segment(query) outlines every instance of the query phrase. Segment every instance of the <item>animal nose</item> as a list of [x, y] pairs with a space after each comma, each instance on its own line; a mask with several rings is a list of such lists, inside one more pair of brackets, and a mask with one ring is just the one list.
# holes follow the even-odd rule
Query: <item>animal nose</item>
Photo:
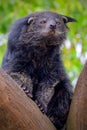
[[56, 24], [50, 24], [50, 29], [56, 29]]

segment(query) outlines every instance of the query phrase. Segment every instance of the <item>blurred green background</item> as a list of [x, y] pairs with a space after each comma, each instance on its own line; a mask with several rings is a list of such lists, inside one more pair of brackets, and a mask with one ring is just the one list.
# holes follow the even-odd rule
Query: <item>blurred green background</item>
[[33, 12], [38, 11], [47, 10], [54, 11], [61, 14], [73, 17], [73, 18], [77, 19], [78, 22], [76, 23], [68, 23], [68, 25], [70, 29], [67, 35], [67, 39], [64, 44], [62, 49], [63, 59], [66, 70], [73, 85], [75, 85], [77, 79], [85, 62], [87, 58], [87, 36], [87, 1], [85, 0], [52, 0], [54, 1], [50, 0], [0, 0], [0, 66], [1, 64], [4, 53], [6, 49], [6, 46], [8, 34], [10, 27], [14, 21]]

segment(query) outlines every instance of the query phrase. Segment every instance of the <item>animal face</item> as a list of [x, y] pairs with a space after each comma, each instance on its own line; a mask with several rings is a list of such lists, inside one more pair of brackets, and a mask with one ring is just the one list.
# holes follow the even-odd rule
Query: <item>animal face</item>
[[[48, 12], [50, 11], [46, 12], [39, 12], [33, 13], [26, 17], [21, 19], [16, 23], [15, 27], [12, 31], [11, 36], [12, 34], [11, 39], [13, 36], [14, 38], [12, 39], [11, 40], [14, 42], [15, 41], [19, 43], [27, 44], [29, 46], [42, 46], [59, 45], [63, 43], [63, 42], [66, 38], [66, 33], [68, 29], [69, 28], [65, 25], [69, 22], [75, 22], [75, 19], [65, 16], [52, 12]], [[15, 40], [14, 41], [13, 40], [15, 37]]]
[[31, 40], [34, 39], [36, 39], [36, 43], [33, 43], [38, 46], [39, 44], [40, 46], [44, 44], [49, 45], [57, 45], [63, 43], [63, 41], [64, 41], [66, 37], [66, 33], [68, 29], [66, 25], [67, 22], [71, 22], [75, 21], [75, 20], [66, 16], [61, 15], [53, 12], [39, 12], [41, 13], [37, 12], [39, 13], [35, 13], [29, 17], [28, 21], [29, 27], [28, 25], [27, 34], [28, 32], [30, 36], [31, 34]]
[[[32, 25], [33, 29], [35, 30], [45, 37], [47, 37], [52, 36], [50, 37], [54, 36], [58, 36], [56, 35], [61, 34], [65, 32], [66, 32], [67, 29], [64, 23], [63, 19], [60, 15], [56, 15], [52, 13], [48, 12], [50, 13], [46, 12], [48, 13], [42, 13], [41, 15], [41, 13], [37, 16], [39, 17], [33, 18], [34, 17], [30, 18], [32, 17], [28, 18], [31, 20], [28, 21], [30, 25]], [[29, 31], [31, 27], [31, 26], [30, 26]]]

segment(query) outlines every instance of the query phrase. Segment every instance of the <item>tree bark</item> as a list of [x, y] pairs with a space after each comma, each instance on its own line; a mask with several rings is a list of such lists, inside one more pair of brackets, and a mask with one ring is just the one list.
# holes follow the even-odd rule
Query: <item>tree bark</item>
[[72, 102], [68, 118], [67, 125], [67, 130], [87, 130], [87, 61], [86, 64], [85, 64], [83, 69], [79, 77], [76, 87]]
[[46, 116], [41, 113], [37, 106], [31, 99], [27, 97], [23, 91], [19, 87], [12, 78], [5, 73], [1, 68], [0, 71], [0, 130], [56, 130], [52, 123], [50, 121]]

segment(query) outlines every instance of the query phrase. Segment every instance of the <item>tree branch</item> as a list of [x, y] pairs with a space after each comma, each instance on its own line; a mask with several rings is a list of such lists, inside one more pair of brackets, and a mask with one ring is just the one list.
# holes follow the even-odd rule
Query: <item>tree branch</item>
[[67, 125], [67, 130], [87, 130], [87, 61], [86, 64], [85, 64], [83, 69], [79, 77], [76, 87], [74, 95], [71, 106], [68, 118]]
[[0, 71], [0, 130], [56, 130], [53, 125], [47, 117], [41, 113], [39, 109], [35, 103], [29, 98], [25, 95], [25, 94], [19, 87], [12, 78], [5, 73], [1, 68]]

